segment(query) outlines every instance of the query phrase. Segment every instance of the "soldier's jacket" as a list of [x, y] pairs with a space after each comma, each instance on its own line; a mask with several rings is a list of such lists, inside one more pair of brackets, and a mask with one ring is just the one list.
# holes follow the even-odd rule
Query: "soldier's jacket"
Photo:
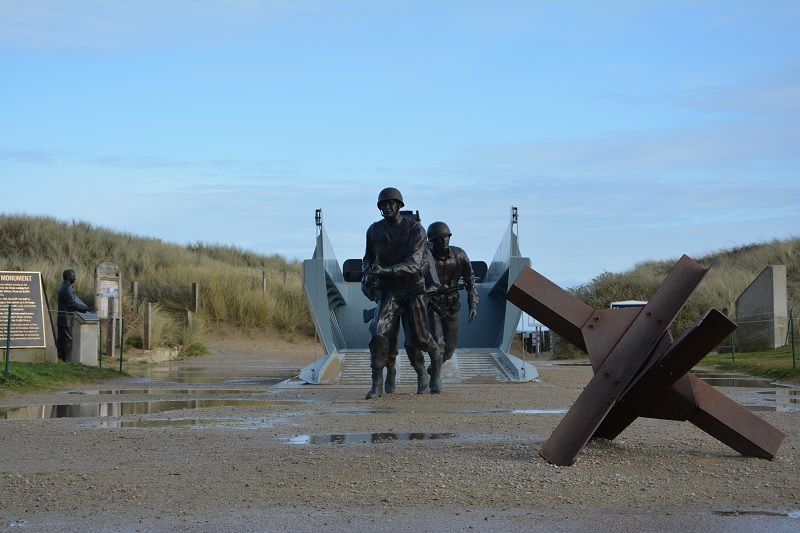
[[71, 284], [64, 280], [58, 288], [58, 304], [57, 327], [73, 327], [74, 311], [86, 312], [92, 309], [80, 299], [76, 294]]
[[[476, 308], [478, 304], [478, 296], [475, 284], [475, 278], [471, 263], [465, 251], [457, 246], [450, 246], [447, 257], [437, 257], [433, 252], [433, 244], [428, 244], [438, 277], [440, 287], [444, 289], [455, 286], [459, 283], [459, 278], [463, 279], [468, 296], [468, 305], [470, 309]], [[459, 292], [454, 292], [442, 297], [433, 296], [433, 298], [441, 308], [450, 308], [459, 307]], [[432, 288], [428, 287], [429, 293]]]
[[[385, 220], [376, 221], [367, 229], [365, 254], [362, 261], [362, 289], [369, 298], [368, 292], [392, 289], [399, 293], [408, 293], [424, 290], [423, 258], [425, 253], [426, 233], [419, 222], [404, 216], [399, 224], [394, 226]], [[382, 267], [390, 270], [390, 274], [377, 281], [372, 279], [370, 271], [376, 260]]]

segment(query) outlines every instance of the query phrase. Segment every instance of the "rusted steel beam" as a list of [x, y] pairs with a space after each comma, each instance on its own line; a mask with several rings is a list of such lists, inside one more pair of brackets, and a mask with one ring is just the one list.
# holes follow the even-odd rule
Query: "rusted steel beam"
[[699, 319], [676, 341], [671, 345], [664, 355], [658, 360], [626, 391], [621, 399], [608, 414], [592, 437], [612, 439], [618, 435], [639, 416], [647, 416], [648, 409], [677, 381], [688, 372], [708, 353], [735, 330], [736, 325], [716, 309], [711, 309]]
[[698, 378], [690, 373], [683, 376], [659, 398], [643, 416], [667, 420], [688, 421], [743, 455], [773, 460], [785, 437], [784, 433]]
[[785, 436], [784, 433], [742, 406], [731, 400], [721, 392], [701, 380], [692, 374], [687, 374], [697, 407], [688, 420], [702, 430], [744, 455], [768, 459], [774, 459]]
[[526, 268], [508, 291], [507, 299], [589, 355], [595, 375], [539, 452], [549, 462], [559, 465], [571, 465], [591, 437], [614, 438], [639, 416], [672, 420], [687, 420], [742, 454], [770, 459], [774, 457], [785, 436], [782, 432], [689, 373], [692, 367], [737, 326], [714, 308], [708, 312], [674, 342], [668, 328], [708, 270], [684, 255], [644, 308], [594, 311], [579, 300], [531, 269]]
[[630, 327], [633, 322], [642, 311], [641, 307], [633, 308], [603, 309], [596, 311], [582, 331], [584, 340], [593, 370], [595, 374], [611, 352]]
[[534, 270], [526, 266], [518, 276], [507, 293], [507, 299], [530, 315], [535, 316], [537, 320], [581, 350], [587, 352], [581, 331], [583, 327], [595, 311], [593, 309]]
[[[539, 454], [549, 462], [561, 466], [571, 465], [639, 371], [653, 354], [663, 336], [693, 291], [708, 271], [687, 256], [683, 256], [610, 353], [595, 375], [545, 443]], [[593, 329], [591, 322], [586, 328]]]

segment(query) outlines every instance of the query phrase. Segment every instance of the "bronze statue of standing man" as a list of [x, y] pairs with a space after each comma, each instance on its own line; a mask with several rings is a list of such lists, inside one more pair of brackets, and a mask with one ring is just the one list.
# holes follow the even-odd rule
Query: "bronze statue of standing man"
[[74, 312], [96, 312], [97, 309], [86, 304], [76, 295], [73, 286], [76, 281], [76, 274], [74, 270], [69, 269], [64, 271], [62, 275], [63, 280], [58, 289], [58, 303], [57, 326], [58, 332], [56, 342], [57, 350], [59, 359], [66, 362], [71, 362], [71, 358], [73, 342], [73, 332]]
[[[377, 310], [369, 326], [372, 337], [369, 343], [372, 378], [372, 386], [365, 398], [370, 399], [395, 390], [396, 352], [389, 347], [397, 345], [400, 326], [401, 314], [405, 312], [408, 328], [406, 343], [428, 353], [431, 361], [430, 370], [430, 393], [440, 393], [442, 387], [441, 376], [442, 356], [428, 329], [427, 302], [423, 265], [426, 243], [426, 233], [420, 223], [402, 215], [400, 211], [404, 204], [400, 190], [389, 187], [379, 193], [377, 205], [384, 219], [372, 224], [367, 230], [365, 254], [362, 263], [362, 289], [368, 298], [377, 302]], [[387, 369], [384, 388], [383, 368]], [[424, 379], [418, 372], [418, 382]], [[418, 383], [418, 392], [423, 385]]]

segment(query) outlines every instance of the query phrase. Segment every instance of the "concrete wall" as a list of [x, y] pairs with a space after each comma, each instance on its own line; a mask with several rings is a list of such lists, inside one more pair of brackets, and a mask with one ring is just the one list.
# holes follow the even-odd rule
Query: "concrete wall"
[[774, 349], [785, 345], [788, 325], [788, 303], [786, 269], [785, 265], [770, 265], [764, 269], [740, 296], [736, 301], [736, 321], [738, 327], [735, 333], [737, 350], [746, 351], [753, 351], [767, 349]]

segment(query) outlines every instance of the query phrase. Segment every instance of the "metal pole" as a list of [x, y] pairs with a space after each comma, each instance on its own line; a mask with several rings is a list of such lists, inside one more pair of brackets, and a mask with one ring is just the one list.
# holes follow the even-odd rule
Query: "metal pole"
[[792, 340], [792, 353], [793, 369], [796, 369], [796, 358], [795, 345], [794, 328], [794, 324], [793, 309], [790, 313], [790, 325]]
[[123, 369], [123, 355], [124, 333], [124, 316], [121, 315], [120, 318], [120, 352], [119, 372], [122, 373]]
[[10, 340], [11, 318], [11, 312], [12, 306], [10, 303], [8, 306], [7, 335], [6, 342], [5, 375], [9, 375], [10, 346]]
[[116, 330], [115, 303], [115, 297], [108, 297], [108, 314], [107, 312], [108, 320], [108, 329], [106, 343], [106, 354], [112, 358], [115, 352]]
[[98, 362], [99, 368], [102, 368], [102, 353], [103, 355], [102, 348], [103, 344], [102, 339], [102, 326], [103, 320], [101, 319], [100, 318], [99, 322], [98, 355]]
[[735, 335], [733, 332], [731, 335], [731, 352], [732, 362], [735, 362]]

